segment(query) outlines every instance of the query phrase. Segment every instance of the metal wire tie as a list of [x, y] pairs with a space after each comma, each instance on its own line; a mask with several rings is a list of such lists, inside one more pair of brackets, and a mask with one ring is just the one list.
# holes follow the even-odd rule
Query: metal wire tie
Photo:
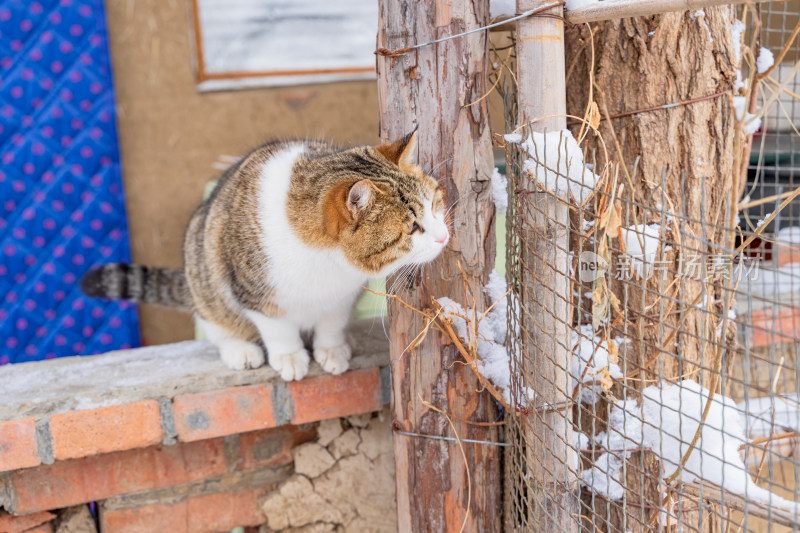
[[394, 429], [395, 432], [406, 436], [426, 438], [436, 440], [442, 440], [456, 442], [460, 441], [466, 443], [481, 444], [505, 447], [510, 447], [509, 443], [468, 439], [463, 438], [461, 439], [457, 439], [453, 437], [449, 437], [433, 435], [429, 435], [409, 432], [397, 429]]

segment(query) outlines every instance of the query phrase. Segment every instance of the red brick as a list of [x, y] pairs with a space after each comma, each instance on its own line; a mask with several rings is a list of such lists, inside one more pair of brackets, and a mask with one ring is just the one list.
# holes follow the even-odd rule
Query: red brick
[[35, 422], [33, 418], [4, 422], [0, 423], [0, 472], [35, 466], [40, 464], [35, 437]]
[[767, 346], [776, 343], [790, 343], [800, 341], [800, 309], [789, 307], [777, 309], [768, 308], [752, 312], [750, 320], [752, 326], [751, 347]]
[[380, 379], [378, 368], [348, 372], [337, 376], [327, 375], [288, 383], [288, 388], [294, 403], [295, 413], [292, 423], [298, 424], [380, 410], [381, 406]]
[[100, 517], [102, 533], [149, 533], [161, 531], [172, 533], [211, 533], [230, 530], [239, 526], [255, 526], [265, 522], [266, 518], [260, 508], [259, 501], [266, 493], [275, 487], [268, 486], [253, 490], [200, 496], [189, 498], [171, 505], [155, 504], [126, 509], [106, 510], [101, 507]]
[[271, 397], [272, 387], [268, 385], [257, 385], [176, 397], [173, 402], [175, 422], [179, 440], [187, 442], [275, 427], [276, 423], [273, 414]]
[[227, 471], [223, 438], [208, 441], [170, 446], [158, 446], [66, 461], [59, 461], [53, 464], [11, 473], [9, 479], [16, 494], [16, 504], [14, 511], [18, 513], [60, 508], [118, 495], [176, 485], [220, 475]]
[[54, 527], [53, 522], [49, 522], [25, 531], [24, 533], [54, 533]]
[[39, 526], [54, 519], [55, 515], [49, 512], [41, 512], [23, 515], [12, 515], [0, 509], [0, 533], [13, 533], [26, 532], [32, 528]]
[[316, 428], [304, 429], [291, 425], [287, 425], [278, 428], [248, 433], [239, 435], [238, 440], [239, 445], [235, 460], [235, 470], [252, 470], [256, 468], [292, 463], [292, 450], [295, 446], [315, 439], [317, 434]]
[[790, 263], [800, 263], [800, 244], [791, 245], [783, 243], [779, 243], [776, 247], [777, 259], [778, 267], [780, 267]]
[[83, 457], [97, 454], [143, 447], [159, 443], [162, 439], [161, 423], [158, 402], [153, 400], [87, 410], [72, 411], [51, 415], [50, 420], [50, 429], [52, 437], [54, 457], [59, 460]]

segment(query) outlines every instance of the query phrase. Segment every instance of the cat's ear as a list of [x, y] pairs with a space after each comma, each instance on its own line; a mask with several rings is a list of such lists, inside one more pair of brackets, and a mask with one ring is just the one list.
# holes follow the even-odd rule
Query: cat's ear
[[354, 183], [349, 190], [346, 203], [346, 208], [352, 219], [358, 219], [365, 211], [371, 203], [376, 187], [369, 179], [363, 179]]
[[417, 129], [415, 128], [411, 133], [396, 141], [376, 146], [375, 150], [385, 157], [389, 161], [395, 164], [405, 171], [415, 166], [414, 159], [416, 152]]

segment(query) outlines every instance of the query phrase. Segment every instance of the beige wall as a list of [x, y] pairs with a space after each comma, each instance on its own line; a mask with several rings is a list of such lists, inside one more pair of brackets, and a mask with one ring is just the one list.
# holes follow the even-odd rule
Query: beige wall
[[[190, 44], [190, 14], [187, 0], [117, 0], [106, 2], [118, 112], [118, 124], [133, 257], [136, 262], [152, 265], [180, 266], [183, 230], [191, 213], [201, 200], [205, 184], [220, 174], [211, 167], [220, 154], [239, 155], [269, 139], [296, 136], [320, 136], [344, 144], [371, 143], [377, 141], [378, 127], [376, 82], [355, 82], [297, 87], [200, 94], [196, 91]], [[187, 314], [141, 306], [143, 338], [147, 344], [157, 344], [192, 338], [194, 329]]]

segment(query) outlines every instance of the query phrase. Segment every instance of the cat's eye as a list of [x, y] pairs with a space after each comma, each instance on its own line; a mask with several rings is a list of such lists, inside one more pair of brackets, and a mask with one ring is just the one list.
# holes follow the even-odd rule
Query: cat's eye
[[412, 236], [415, 232], [419, 232], [421, 234], [422, 234], [426, 231], [416, 222], [414, 222], [411, 229], [410, 233]]

